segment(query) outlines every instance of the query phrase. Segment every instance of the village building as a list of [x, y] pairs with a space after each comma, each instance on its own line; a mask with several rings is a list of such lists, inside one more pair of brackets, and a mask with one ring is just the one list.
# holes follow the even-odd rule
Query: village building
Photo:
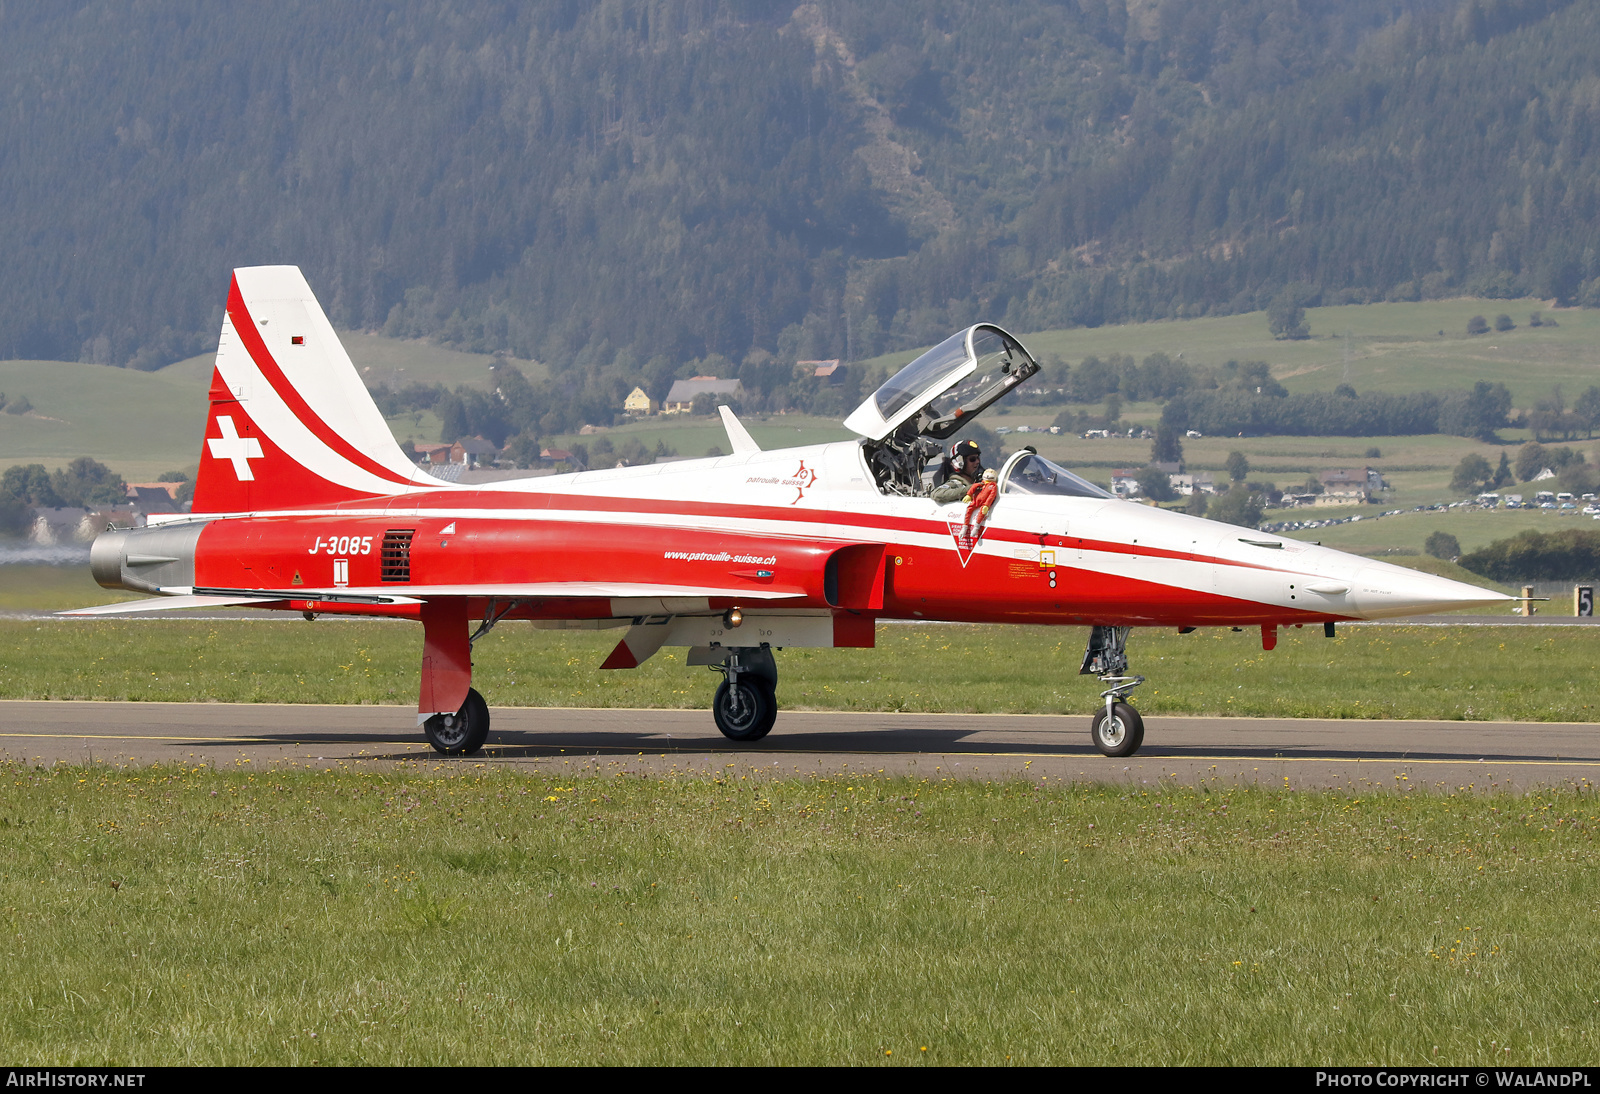
[[742, 383], [737, 379], [725, 380], [707, 376], [699, 376], [674, 382], [661, 406], [661, 414], [691, 413], [695, 398], [702, 394], [729, 399], [737, 399], [743, 395]]
[[660, 404], [649, 396], [641, 387], [636, 386], [624, 401], [624, 413], [630, 417], [642, 417], [656, 414], [660, 408]]
[[473, 468], [494, 463], [499, 455], [499, 450], [493, 443], [482, 437], [472, 437], [458, 440], [449, 448], [449, 462], [461, 464], [469, 468]]
[[796, 366], [800, 369], [810, 368], [812, 376], [832, 384], [837, 384], [843, 381], [848, 371], [848, 367], [842, 364], [840, 359], [829, 359], [827, 360], [811, 360], [797, 361]]

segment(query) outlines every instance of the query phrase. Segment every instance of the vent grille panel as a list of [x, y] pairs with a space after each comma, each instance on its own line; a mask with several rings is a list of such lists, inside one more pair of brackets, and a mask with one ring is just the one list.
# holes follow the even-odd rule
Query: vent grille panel
[[386, 582], [410, 582], [410, 548], [415, 529], [385, 531], [381, 551], [381, 581]]

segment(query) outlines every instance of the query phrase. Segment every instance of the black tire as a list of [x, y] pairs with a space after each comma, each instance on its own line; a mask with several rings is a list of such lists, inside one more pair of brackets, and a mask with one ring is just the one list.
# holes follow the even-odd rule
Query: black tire
[[1110, 718], [1103, 707], [1095, 715], [1091, 724], [1091, 736], [1096, 749], [1105, 756], [1122, 758], [1133, 755], [1142, 744], [1144, 725], [1141, 717], [1136, 710], [1126, 703], [1117, 702], [1112, 705]]
[[490, 714], [484, 699], [475, 689], [470, 689], [460, 710], [454, 715], [435, 715], [424, 722], [425, 737], [435, 750], [445, 755], [470, 755], [476, 753], [485, 743], [490, 728]]
[[765, 737], [774, 725], [777, 713], [775, 690], [769, 682], [758, 676], [743, 674], [731, 689], [726, 680], [718, 686], [713, 699], [712, 714], [719, 730], [729, 739], [742, 742], [753, 742]]

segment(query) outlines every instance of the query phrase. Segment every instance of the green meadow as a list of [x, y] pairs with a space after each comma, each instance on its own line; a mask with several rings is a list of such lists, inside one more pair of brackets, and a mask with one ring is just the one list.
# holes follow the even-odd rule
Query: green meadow
[[[1284, 343], [1270, 338], [1264, 313], [1024, 334], [1034, 353], [1059, 355], [1075, 364], [1088, 354], [1126, 353], [1140, 358], [1158, 350], [1201, 364], [1266, 359], [1290, 391], [1328, 390], [1345, 381], [1362, 390], [1406, 391], [1468, 387], [1478, 379], [1505, 382], [1523, 407], [1561, 385], [1569, 399], [1600, 379], [1600, 314], [1579, 309], [1546, 310], [1539, 301], [1454, 300], [1308, 309], [1312, 339]], [[72, 362], [0, 361], [0, 392], [27, 397], [36, 409], [28, 415], [0, 415], [0, 466], [31, 461], [57, 467], [76, 455], [94, 455], [133, 482], [194, 465], [200, 446], [205, 394], [214, 355], [206, 354], [148, 374]], [[1452, 467], [1471, 450], [1497, 461], [1499, 450], [1462, 437], [1207, 439], [1186, 443], [1186, 455], [1198, 470], [1219, 470], [1232, 447], [1243, 449], [1264, 477], [1288, 482], [1319, 469], [1373, 461], [1397, 482], [1396, 502], [1408, 505], [1443, 498]], [[494, 358], [356, 331], [340, 335], [368, 384], [404, 385], [411, 382], [489, 385]], [[652, 448], [661, 440], [684, 456], [700, 456], [714, 446], [727, 451], [727, 439], [715, 419], [657, 420], [607, 430], [618, 444], [634, 435]], [[1010, 444], [1032, 443], [1047, 455], [1087, 469], [1140, 465], [1149, 458], [1149, 442], [1017, 437]], [[778, 416], [751, 421], [751, 432], [764, 447], [808, 444], [848, 437], [836, 420]], [[438, 437], [439, 421], [429, 412], [402, 414], [389, 422], [399, 440], [431, 441]], [[1048, 425], [1060, 408], [1001, 407], [985, 418], [988, 425]], [[1518, 328], [1469, 338], [1465, 322], [1476, 313], [1492, 319], [1504, 311]], [[869, 372], [893, 368], [916, 354], [910, 350], [861, 363]], [[1126, 419], [1153, 423], [1161, 412], [1157, 404], [1128, 404]], [[1560, 325], [1531, 328], [1526, 319], [1536, 309]], [[544, 364], [515, 361], [530, 377], [544, 376]], [[594, 439], [565, 435], [547, 439], [558, 447]], [[1369, 461], [1363, 453], [1376, 444], [1384, 457]], [[1508, 430], [1506, 440], [1521, 442], [1522, 434]]]
[[[1147, 717], [1176, 714], [1300, 717], [1563, 721], [1600, 721], [1600, 629], [1583, 627], [1396, 626], [1343, 626], [1331, 641], [1316, 627], [1282, 631], [1276, 650], [1264, 652], [1256, 630], [1137, 631], [1129, 645], [1133, 670], [1150, 678], [1133, 699]], [[405, 704], [414, 701], [422, 632], [414, 623], [319, 620], [0, 620], [0, 699], [42, 699]], [[875, 650], [790, 649], [778, 653], [780, 706], [786, 709], [1087, 714], [1102, 685], [1077, 673], [1087, 635], [1084, 628], [879, 624]], [[703, 708], [709, 705], [715, 674], [685, 665], [683, 650], [665, 650], [634, 671], [598, 669], [622, 632], [545, 631], [507, 622], [474, 647], [475, 684], [493, 707]]]
[[807, 779], [599, 776], [561, 778], [458, 768], [329, 771], [0, 766], [0, 899], [8, 961], [0, 1050], [20, 1065], [866, 1064], [1573, 1065], [1595, 1057], [1600, 911], [1594, 794], [1289, 793], [1206, 784], [1138, 788], [1034, 782], [937, 782], [855, 775]]

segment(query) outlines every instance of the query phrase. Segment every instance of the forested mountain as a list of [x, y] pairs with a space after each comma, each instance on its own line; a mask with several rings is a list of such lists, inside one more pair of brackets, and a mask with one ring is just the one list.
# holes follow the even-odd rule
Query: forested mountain
[[1285, 292], [1308, 302], [1523, 292], [1600, 305], [1600, 7], [1566, 0], [825, 0], [652, 0], [219, 4], [187, 0], [64, 0], [0, 6], [0, 355], [155, 367], [213, 345], [229, 268], [276, 261], [301, 265], [337, 324], [540, 358], [562, 373], [633, 377], [661, 389], [687, 364], [722, 372], [925, 344], [979, 317], [1027, 329], [1255, 309]]

